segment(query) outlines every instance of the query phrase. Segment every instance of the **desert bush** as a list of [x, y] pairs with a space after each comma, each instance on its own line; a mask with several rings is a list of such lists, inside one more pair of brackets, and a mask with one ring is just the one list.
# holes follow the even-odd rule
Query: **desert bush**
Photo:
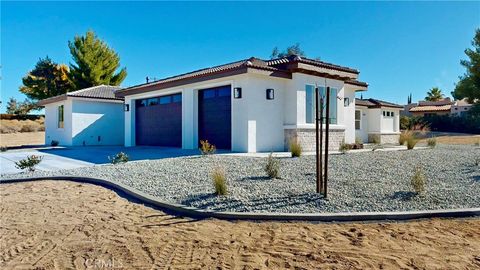
[[344, 154], [348, 152], [352, 148], [351, 145], [347, 144], [344, 140], [340, 143], [339, 148], [339, 152], [340, 152]]
[[24, 159], [23, 159], [17, 162], [15, 162], [16, 168], [23, 170], [27, 169], [32, 172], [35, 171], [35, 166], [39, 164], [42, 160], [43, 158], [44, 157], [35, 155], [31, 155]]
[[292, 139], [289, 144], [289, 148], [292, 157], [300, 157], [303, 151], [301, 146], [296, 139]]
[[431, 148], [435, 148], [437, 143], [437, 141], [435, 137], [432, 137], [427, 140], [427, 145]]
[[202, 155], [207, 155], [214, 154], [216, 150], [216, 149], [215, 145], [209, 143], [208, 140], [200, 140], [201, 147], [199, 149]]
[[8, 148], [7, 146], [0, 146], [0, 152], [5, 152], [9, 149]]
[[415, 136], [410, 136], [412, 137], [407, 138], [406, 143], [407, 145], [407, 149], [410, 150], [414, 148], [418, 141], [419, 140], [414, 137]]
[[215, 167], [211, 175], [213, 182], [213, 183], [215, 190], [215, 194], [218, 195], [227, 195], [227, 190], [226, 177], [225, 170], [221, 167]]
[[129, 159], [128, 155], [123, 152], [121, 152], [112, 157], [109, 156], [108, 158], [112, 164], [125, 163], [129, 161]]
[[20, 132], [37, 132], [40, 128], [41, 125], [38, 123], [34, 121], [29, 120], [25, 120], [25, 121], [20, 122], [21, 127]]
[[278, 178], [279, 174], [279, 169], [280, 165], [278, 160], [275, 158], [274, 158], [272, 153], [271, 152], [267, 158], [267, 161], [264, 169], [269, 178], [274, 179], [274, 178]]
[[474, 145], [474, 146], [478, 146], [476, 147], [480, 146], [480, 140], [479, 140], [475, 142]]
[[377, 145], [381, 143], [380, 140], [381, 139], [377, 136], [373, 136], [372, 138], [372, 142], [373, 144], [377, 144]]
[[1, 120], [0, 123], [0, 131], [2, 134], [9, 133], [13, 133], [20, 132], [21, 128], [21, 125], [18, 124], [19, 121], [15, 120]]
[[414, 174], [411, 180], [411, 184], [415, 192], [415, 193], [419, 194], [423, 192], [424, 192], [426, 183], [422, 168], [420, 166], [416, 166]]
[[55, 140], [52, 140], [51, 142], [51, 146], [58, 146], [59, 145], [59, 141]]
[[407, 140], [413, 136], [413, 131], [411, 130], [405, 130], [401, 132], [399, 138], [399, 143], [400, 145], [404, 145]]

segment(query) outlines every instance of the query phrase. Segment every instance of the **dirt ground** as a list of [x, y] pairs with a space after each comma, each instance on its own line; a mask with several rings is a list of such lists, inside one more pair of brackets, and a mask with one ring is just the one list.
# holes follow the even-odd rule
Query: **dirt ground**
[[[469, 145], [473, 145], [476, 143], [480, 143], [480, 135], [471, 135], [467, 134], [463, 135], [458, 134], [460, 135], [444, 135], [436, 136], [437, 144], [456, 144]], [[425, 142], [429, 139], [427, 138], [421, 140], [421, 142]]]
[[10, 147], [12, 146], [35, 145], [41, 145], [45, 144], [45, 132], [20, 132], [18, 133], [12, 133], [0, 134], [0, 146], [6, 146]]
[[340, 224], [320, 223], [232, 222], [212, 219], [204, 220], [195, 220], [173, 216], [140, 204], [129, 201], [110, 190], [99, 186], [63, 181], [43, 181], [0, 185], [1, 206], [0, 211], [0, 269], [32, 268], [39, 269], [243, 269], [448, 269], [480, 269], [480, 219], [428, 220], [403, 223], [344, 223]]

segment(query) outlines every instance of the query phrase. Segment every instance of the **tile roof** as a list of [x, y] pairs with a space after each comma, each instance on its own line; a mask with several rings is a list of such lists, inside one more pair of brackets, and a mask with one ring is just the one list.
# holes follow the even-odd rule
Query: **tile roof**
[[[124, 96], [129, 94], [126, 92], [135, 93], [131, 90], [147, 89], [145, 88], [151, 89], [155, 86], [167, 88], [167, 86], [175, 82], [179, 84], [183, 81], [187, 83], [193, 80], [200, 78], [207, 77], [219, 74], [243, 70], [250, 68], [275, 72], [279, 74], [284, 74], [284, 77], [291, 76], [291, 70], [289, 70], [288, 65], [296, 63], [302, 63], [323, 68], [350, 73], [355, 75], [360, 74], [358, 70], [329, 63], [297, 56], [290, 56], [281, 58], [269, 60], [264, 60], [254, 57], [230, 63], [198, 70], [191, 72], [169, 77], [163, 79], [148, 83], [141, 84], [126, 88], [118, 91], [119, 96]], [[351, 79], [348, 83], [361, 86], [368, 86], [368, 84]]]
[[409, 110], [411, 112], [420, 112], [439, 111], [450, 111], [451, 109], [451, 104], [446, 104], [448, 105], [430, 106], [418, 106], [414, 107]]
[[56, 96], [41, 100], [38, 103], [38, 105], [43, 106], [47, 104], [60, 101], [65, 100], [69, 97], [76, 97], [92, 99], [115, 100], [123, 100], [123, 98], [115, 96], [115, 92], [123, 88], [119, 86], [99, 85], [100, 86], [95, 86], [75, 91], [69, 92], [65, 94]]
[[403, 109], [403, 106], [393, 103], [376, 99], [371, 98], [367, 99], [360, 99], [356, 98], [355, 100], [355, 104], [361, 106], [365, 106], [371, 108], [389, 107], [394, 108], [398, 108]]

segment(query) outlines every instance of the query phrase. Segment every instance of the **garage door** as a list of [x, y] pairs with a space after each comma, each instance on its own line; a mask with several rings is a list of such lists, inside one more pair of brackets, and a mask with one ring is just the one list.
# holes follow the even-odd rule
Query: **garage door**
[[219, 149], [231, 149], [231, 87], [228, 85], [214, 88], [206, 89], [199, 91], [199, 136], [199, 140], [207, 140]]
[[171, 95], [138, 100], [136, 102], [136, 144], [139, 145], [164, 146], [173, 147], [182, 147], [182, 98], [181, 94]]

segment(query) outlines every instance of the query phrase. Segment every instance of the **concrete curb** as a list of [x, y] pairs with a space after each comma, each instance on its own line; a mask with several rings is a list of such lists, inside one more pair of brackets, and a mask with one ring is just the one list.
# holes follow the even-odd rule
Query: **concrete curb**
[[220, 212], [190, 207], [179, 204], [162, 202], [159, 198], [114, 181], [96, 178], [68, 176], [50, 176], [48, 177], [38, 177], [0, 180], [0, 184], [18, 183], [23, 182], [49, 180], [64, 180], [76, 182], [95, 184], [108, 187], [112, 189], [120, 191], [143, 203], [157, 207], [173, 214], [199, 219], [210, 218], [215, 218], [227, 220], [259, 220], [282, 221], [310, 221], [333, 222], [346, 222], [369, 221], [392, 220], [408, 220], [425, 218], [470, 217], [475, 217], [480, 216], [480, 208], [453, 209], [437, 210], [414, 211], [398, 212], [366, 212], [322, 213], [263, 213], [241, 212]]

